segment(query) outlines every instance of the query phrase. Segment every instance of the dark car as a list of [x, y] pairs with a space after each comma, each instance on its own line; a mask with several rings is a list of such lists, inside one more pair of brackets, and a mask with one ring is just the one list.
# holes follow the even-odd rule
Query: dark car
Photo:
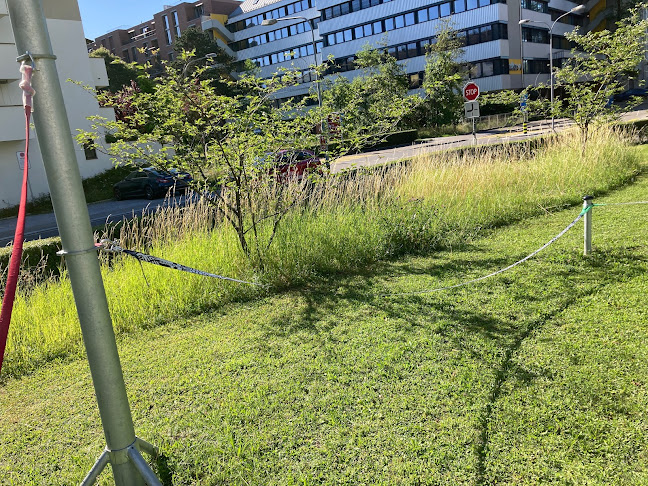
[[323, 174], [324, 170], [326, 166], [315, 153], [310, 150], [303, 150], [288, 149], [281, 150], [273, 154], [269, 154], [261, 161], [261, 165], [269, 171], [274, 172], [279, 180], [286, 181], [290, 179], [301, 180], [309, 174], [314, 173]]
[[113, 185], [113, 191], [115, 199], [120, 200], [129, 197], [134, 197], [143, 196], [148, 199], [152, 199], [166, 195], [171, 190], [178, 192], [185, 192], [192, 179], [188, 173], [175, 170], [167, 171], [158, 170], [153, 168], [145, 168], [130, 173], [125, 179]]
[[625, 91], [621, 93], [615, 94], [612, 99], [616, 102], [628, 101], [633, 97], [644, 97], [642, 98], [648, 97], [648, 89], [644, 88], [634, 88]]

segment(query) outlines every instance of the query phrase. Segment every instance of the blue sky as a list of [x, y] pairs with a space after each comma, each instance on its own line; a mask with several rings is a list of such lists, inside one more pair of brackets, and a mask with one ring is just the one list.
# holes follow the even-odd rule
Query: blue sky
[[164, 5], [173, 5], [181, 2], [177, 0], [112, 0], [108, 1], [88, 0], [78, 0], [86, 38], [93, 39], [110, 31], [122, 27], [130, 27], [152, 18], [154, 13], [163, 10]]

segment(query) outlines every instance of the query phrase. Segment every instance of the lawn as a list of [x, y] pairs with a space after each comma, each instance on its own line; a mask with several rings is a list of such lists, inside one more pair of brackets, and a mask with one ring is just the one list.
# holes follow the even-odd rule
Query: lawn
[[[384, 295], [441, 287], [484, 275], [524, 257], [558, 233], [579, 213], [576, 207], [529, 218], [436, 254], [367, 265], [361, 273], [321, 277], [295, 289], [250, 302], [232, 303], [199, 316], [177, 319], [164, 326], [122, 335], [119, 343], [137, 434], [161, 448], [156, 465], [166, 484], [356, 485], [361, 484], [570, 484], [631, 485], [648, 484], [648, 338], [645, 297], [648, 286], [647, 205], [595, 207], [592, 257], [582, 257], [582, 223], [528, 263], [478, 284], [448, 291], [398, 296]], [[105, 445], [86, 363], [80, 358], [49, 364], [0, 387], [0, 475], [3, 484], [67, 485], [79, 482]], [[647, 201], [648, 178], [642, 176], [632, 185], [599, 198], [595, 202]], [[110, 474], [103, 473], [99, 484], [111, 484]]]

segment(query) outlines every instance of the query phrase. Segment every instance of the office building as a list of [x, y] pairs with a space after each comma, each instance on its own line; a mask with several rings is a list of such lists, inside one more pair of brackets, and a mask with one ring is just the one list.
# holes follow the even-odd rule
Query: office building
[[[158, 60], [174, 60], [176, 54], [173, 49], [173, 42], [187, 29], [191, 27], [202, 29], [202, 23], [206, 20], [212, 20], [222, 24], [227, 22], [228, 15], [238, 7], [240, 2], [233, 0], [204, 0], [192, 2], [182, 2], [172, 6], [167, 6], [161, 11], [154, 14], [153, 18], [130, 28], [114, 30], [95, 39], [94, 43], [90, 44], [89, 50], [94, 50], [102, 46], [109, 50], [113, 54], [120, 57], [127, 62], [137, 62], [141, 64]], [[219, 44], [227, 49], [226, 40], [216, 31], [215, 38], [220, 40]]]
[[[109, 118], [114, 116], [113, 108], [100, 108], [94, 96], [81, 87], [66, 80], [72, 79], [90, 87], [107, 86], [108, 82], [103, 59], [89, 59], [80, 14], [76, 0], [42, 0], [43, 7], [54, 53], [57, 57], [56, 64], [73, 137], [78, 129], [90, 129], [89, 116], [100, 115]], [[18, 54], [5, 0], [0, 0], [0, 208], [19, 204], [22, 176], [22, 159], [20, 155], [25, 146], [25, 118], [22, 102], [22, 91], [19, 86], [21, 76], [16, 58]], [[30, 140], [30, 198], [49, 192], [37, 134], [32, 130]], [[76, 145], [77, 160], [82, 177], [89, 177], [112, 167], [109, 157]]]
[[[308, 92], [312, 75], [308, 67], [332, 56], [339, 71], [350, 77], [355, 75], [354, 61], [356, 53], [366, 44], [385, 47], [406, 67], [412, 89], [421, 86], [425, 62], [425, 46], [430, 43], [444, 20], [448, 20], [464, 41], [464, 60], [472, 64], [472, 75], [483, 91], [515, 88], [549, 81], [549, 28], [555, 19], [580, 4], [565, 0], [440, 0], [245, 0], [229, 17], [227, 24], [229, 45], [239, 60], [252, 59], [260, 68], [262, 77], [269, 76], [281, 68], [302, 69], [304, 85], [284, 92], [281, 96], [294, 96]], [[568, 14], [553, 27], [554, 60], [559, 65], [571, 48], [563, 35], [577, 26], [588, 27], [586, 15]], [[215, 20], [202, 23], [205, 30], [216, 32], [217, 28]], [[519, 25], [520, 19], [531, 19], [533, 23]], [[314, 28], [314, 44], [310, 29]]]

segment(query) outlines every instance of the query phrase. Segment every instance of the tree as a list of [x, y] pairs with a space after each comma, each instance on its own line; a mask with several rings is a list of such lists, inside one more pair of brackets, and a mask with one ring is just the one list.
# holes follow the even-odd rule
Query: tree
[[354, 149], [377, 142], [386, 134], [394, 130], [405, 114], [410, 112], [420, 99], [408, 95], [409, 84], [406, 72], [403, 66], [383, 48], [376, 49], [367, 44], [357, 53], [354, 65], [362, 73], [351, 80], [341, 75], [330, 77], [324, 81], [323, 103], [328, 111], [344, 113], [343, 136], [349, 141], [356, 142]]
[[461, 118], [463, 105], [462, 84], [468, 73], [468, 67], [461, 59], [464, 53], [462, 48], [463, 43], [449, 22], [445, 21], [440, 26], [435, 38], [435, 42], [427, 46], [425, 71], [423, 86], [426, 96], [425, 102], [420, 105], [416, 112], [420, 120], [421, 126], [430, 126], [455, 125]]
[[94, 58], [103, 58], [105, 63], [109, 83], [108, 88], [112, 93], [116, 93], [125, 87], [131, 86], [132, 82], [136, 82], [142, 89], [150, 90], [151, 83], [142, 67], [134, 63], [130, 64], [125, 62], [120, 58], [112, 54], [106, 47], [101, 47], [89, 53], [89, 57]]
[[[177, 59], [171, 63], [172, 67], [187, 74], [199, 69], [209, 67], [202, 70], [201, 78], [210, 80], [220, 93], [231, 94], [228, 90], [233, 86], [226, 82], [232, 78], [230, 73], [244, 71], [245, 65], [236, 61], [233, 57], [229, 56], [207, 33], [194, 27], [189, 27], [173, 42], [173, 49], [179, 54]], [[188, 57], [182, 55], [183, 52], [192, 54]]]
[[[235, 231], [242, 251], [261, 267], [264, 263], [264, 257], [285, 214], [305, 197], [305, 192], [292, 190], [281, 185], [268, 162], [286, 149], [316, 148], [320, 139], [314, 128], [330, 114], [330, 110], [318, 108], [306, 109], [306, 100], [289, 100], [277, 107], [273, 100], [282, 90], [298, 85], [301, 71], [283, 71], [268, 79], [260, 79], [250, 74], [229, 82], [235, 95], [223, 95], [205, 76], [206, 66], [188, 74], [171, 66], [166, 66], [166, 74], [159, 78], [152, 93], [132, 89], [124, 92], [121, 98], [105, 93], [98, 93], [100, 102], [115, 104], [127, 114], [124, 118], [113, 121], [93, 116], [92, 131], [79, 133], [78, 141], [94, 140], [93, 147], [110, 154], [117, 163], [139, 164], [143, 161], [159, 169], [175, 168], [190, 172], [194, 179], [194, 188], [220, 211]], [[385, 117], [376, 111], [375, 119], [367, 121], [368, 125], [353, 124], [345, 130], [345, 139], [337, 145], [336, 153], [344, 153], [344, 147], [357, 147], [364, 139], [384, 136]], [[398, 116], [398, 106], [407, 107], [406, 101], [394, 100], [388, 116]], [[105, 146], [101, 143], [101, 133], [106, 130], [112, 134], [115, 143]], [[182, 56], [185, 66], [191, 57], [186, 53]]]
[[555, 82], [564, 88], [565, 98], [556, 101], [551, 108], [554, 116], [564, 116], [572, 119], [580, 129], [583, 147], [586, 143], [589, 129], [592, 124], [617, 119], [620, 113], [628, 109], [632, 104], [620, 107], [611, 104], [611, 99], [625, 88], [628, 79], [634, 78], [645, 53], [647, 21], [642, 19], [641, 10], [647, 6], [641, 3], [638, 7], [630, 9], [629, 16], [617, 22], [617, 28], [613, 31], [606, 30], [581, 34], [576, 31], [566, 34], [567, 39], [575, 44], [571, 58], [559, 69], [555, 73]]

